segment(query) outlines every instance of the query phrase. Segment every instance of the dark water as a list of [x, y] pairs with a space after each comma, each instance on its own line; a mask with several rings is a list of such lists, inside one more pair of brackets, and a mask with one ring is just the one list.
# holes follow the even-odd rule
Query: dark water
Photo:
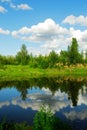
[[27, 81], [26, 80], [18, 81], [12, 81], [14, 82], [8, 81], [0, 81], [0, 121], [4, 118], [2, 117], [6, 117], [9, 122], [21, 122], [25, 121], [29, 123], [30, 124], [32, 124], [35, 113], [38, 111], [43, 104], [50, 107], [51, 109], [55, 114], [57, 116], [63, 120], [68, 122], [74, 130], [87, 130], [87, 80], [83, 79], [83, 81], [81, 78], [76, 80], [71, 79], [67, 79], [51, 78], [50, 79], [46, 78], [42, 78], [38, 79], [31, 79]]

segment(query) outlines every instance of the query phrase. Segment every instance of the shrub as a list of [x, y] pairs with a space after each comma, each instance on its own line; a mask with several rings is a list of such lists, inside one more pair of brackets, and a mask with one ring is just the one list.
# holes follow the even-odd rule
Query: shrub
[[33, 130], [70, 130], [70, 127], [65, 123], [61, 121], [61, 120], [54, 116], [54, 115], [49, 108], [47, 108], [43, 106], [42, 108], [41, 106], [41, 110], [38, 112], [37, 113], [35, 116], [34, 121], [34, 125]]

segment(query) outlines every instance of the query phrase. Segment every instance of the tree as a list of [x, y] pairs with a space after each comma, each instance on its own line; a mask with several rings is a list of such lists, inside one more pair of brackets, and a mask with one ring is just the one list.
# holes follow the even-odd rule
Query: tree
[[4, 56], [0, 55], [0, 65], [6, 65], [7, 63], [7, 61], [6, 56]]
[[44, 69], [45, 69], [49, 66], [48, 57], [46, 56], [39, 55], [36, 59], [37, 63], [37, 67]]
[[18, 61], [18, 64], [26, 65], [28, 62], [29, 57], [28, 52], [26, 48], [25, 44], [23, 44], [20, 51], [18, 52], [16, 56], [16, 60]]
[[87, 51], [86, 49], [85, 56], [85, 61], [87, 64]]
[[61, 62], [65, 65], [67, 62], [68, 64], [68, 52], [66, 51], [62, 51], [61, 49], [59, 60]]
[[48, 58], [49, 63], [49, 67], [55, 67], [56, 63], [58, 62], [58, 58], [59, 58], [57, 53], [53, 50], [52, 50], [49, 55]]
[[7, 56], [6, 58], [7, 64], [13, 65], [16, 64], [16, 60], [14, 56]]
[[68, 52], [69, 62], [72, 64], [81, 63], [82, 62], [82, 58], [83, 58], [81, 54], [79, 53], [78, 48], [78, 43], [76, 39], [77, 38], [72, 38], [72, 42], [71, 46], [68, 47]]

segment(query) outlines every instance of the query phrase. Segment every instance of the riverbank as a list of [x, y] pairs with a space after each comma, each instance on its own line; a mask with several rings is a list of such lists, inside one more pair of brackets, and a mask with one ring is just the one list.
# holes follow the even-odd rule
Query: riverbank
[[5, 80], [3, 79], [7, 80], [6, 79], [10, 80], [25, 79], [33, 78], [48, 77], [59, 77], [57, 76], [61, 77], [65, 77], [67, 76], [71, 77], [69, 76], [78, 77], [86, 77], [87, 75], [87, 66], [79, 66], [81, 67], [77, 66], [70, 66], [68, 67], [64, 66], [60, 68], [49, 68], [45, 69], [35, 68], [30, 68], [27, 64], [26, 66], [18, 65], [4, 65], [6, 66], [1, 66], [0, 69], [0, 80]]

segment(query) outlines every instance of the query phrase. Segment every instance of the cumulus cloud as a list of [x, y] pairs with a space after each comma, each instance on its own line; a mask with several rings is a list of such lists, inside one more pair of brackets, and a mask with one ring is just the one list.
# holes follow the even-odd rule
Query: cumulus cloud
[[81, 15], [77, 17], [73, 15], [69, 15], [71, 16], [67, 16], [63, 21], [63, 23], [67, 23], [71, 25], [75, 24], [79, 24], [83, 26], [87, 26], [87, 15], [86, 17], [82, 15]]
[[6, 13], [8, 11], [2, 6], [0, 6], [0, 13]]
[[26, 27], [26, 26], [21, 28], [18, 30], [16, 30], [12, 31], [12, 36], [16, 38], [18, 38], [24, 41], [35, 43], [41, 43], [40, 45], [40, 49], [44, 49], [42, 48], [46, 49], [44, 50], [49, 49], [47, 50], [48, 52], [51, 51], [53, 49], [57, 51], [58, 52], [60, 52], [61, 49], [65, 50], [66, 48], [67, 50], [67, 46], [71, 44], [71, 41], [73, 37], [77, 38], [78, 43], [81, 50], [86, 50], [87, 48], [87, 44], [86, 46], [87, 40], [87, 30], [76, 29], [73, 27], [68, 28], [68, 29], [64, 27], [63, 27], [56, 23], [53, 19], [49, 18], [47, 19], [46, 20], [42, 22], [37, 24], [38, 25], [33, 25], [30, 27]]
[[69, 33], [70, 31], [70, 33], [69, 37], [72, 38], [72, 37], [76, 37], [79, 45], [80, 49], [85, 50], [87, 49], [87, 30], [82, 30], [84, 31], [78, 30], [73, 29], [75, 28], [70, 28]]
[[[48, 48], [48, 47], [52, 49], [53, 48], [59, 47], [58, 43], [61, 41], [64, 43], [64, 41], [63, 40], [59, 40], [65, 36], [63, 35], [67, 35], [68, 34], [68, 30], [67, 29], [62, 27], [58, 24], [56, 24], [54, 20], [50, 18], [49, 18], [47, 19], [43, 22], [41, 23], [36, 24], [38, 25], [34, 25], [29, 28], [30, 27], [22, 27], [21, 29], [13, 31], [12, 33], [12, 37], [13, 36], [17, 38], [19, 38], [25, 41], [41, 43], [42, 43], [43, 41], [44, 45], [40, 47], [44, 48], [42, 47], [47, 48]], [[49, 45], [50, 43], [50, 47]]]
[[32, 10], [32, 8], [27, 4], [22, 4], [16, 5], [12, 3], [11, 2], [10, 7], [17, 10]]
[[56, 35], [61, 34], [66, 34], [67, 33], [67, 29], [64, 28], [55, 23], [52, 19], [47, 19], [42, 23], [40, 23], [36, 25], [31, 26], [31, 28], [25, 27], [22, 28], [16, 31], [13, 31], [12, 34], [14, 36], [18, 36], [23, 35], [21, 36], [28, 35], [24, 37], [26, 41], [27, 40], [31, 40], [37, 42], [35, 41], [39, 41], [44, 40], [45, 41], [51, 38], [52, 40], [55, 36], [56, 38]]
[[7, 35], [11, 34], [10, 33], [10, 31], [8, 30], [3, 30], [1, 27], [0, 30], [0, 34]]

